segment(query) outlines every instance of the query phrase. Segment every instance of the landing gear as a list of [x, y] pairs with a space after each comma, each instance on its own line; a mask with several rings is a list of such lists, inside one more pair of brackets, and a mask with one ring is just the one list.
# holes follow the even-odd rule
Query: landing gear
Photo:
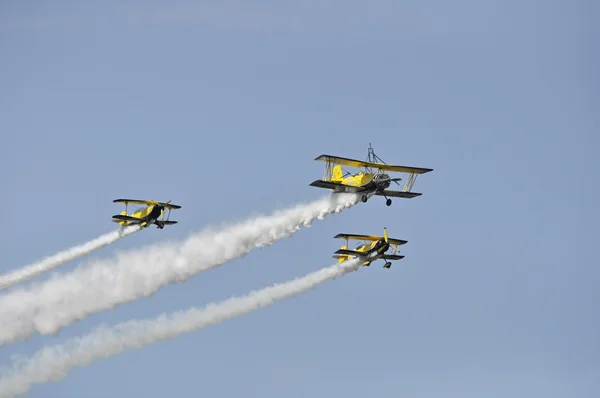
[[383, 195], [386, 200], [386, 206], [390, 206], [392, 204], [392, 200], [387, 197], [384, 192], [385, 191], [381, 191], [380, 190], [382, 197]]
[[366, 195], [362, 195], [361, 199], [362, 201], [362, 202], [366, 203], [368, 199], [368, 196]]
[[387, 262], [384, 264], [384, 268], [388, 268], [388, 270], [391, 266], [391, 262]]

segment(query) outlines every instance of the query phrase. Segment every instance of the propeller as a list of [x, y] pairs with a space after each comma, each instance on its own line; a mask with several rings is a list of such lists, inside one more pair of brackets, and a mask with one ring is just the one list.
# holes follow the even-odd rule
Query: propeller
[[155, 202], [156, 205], [159, 205], [165, 207], [172, 201], [170, 200], [166, 202]]
[[402, 178], [392, 178], [394, 179], [390, 179], [390, 181], [394, 182], [398, 185], [400, 186], [401, 185], [397, 182], [402, 180]]
[[387, 244], [388, 242], [388, 236], [386, 227], [384, 227], [384, 240]]

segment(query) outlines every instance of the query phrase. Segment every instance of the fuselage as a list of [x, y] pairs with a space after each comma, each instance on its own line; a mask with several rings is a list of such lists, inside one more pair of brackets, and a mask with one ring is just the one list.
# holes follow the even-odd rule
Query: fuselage
[[[159, 205], [152, 205], [137, 211], [129, 216], [141, 219], [142, 221], [141, 226], [146, 227], [155, 223], [155, 221], [159, 219], [163, 213], [164, 207]], [[125, 211], [124, 213], [123, 215], [127, 215]], [[159, 226], [160, 229], [163, 226]]]
[[[332, 181], [340, 182], [341, 184], [359, 188], [359, 192], [379, 192], [388, 188], [391, 184], [391, 180], [389, 175], [384, 173], [371, 174], [363, 172], [346, 177], [341, 177], [336, 179], [332, 179]], [[346, 191], [343, 187], [339, 187], [337, 191]]]
[[161, 215], [163, 211], [164, 207], [162, 206], [154, 205], [152, 209], [148, 215], [146, 221], [148, 226], [154, 223]]
[[377, 257], [383, 254], [388, 250], [390, 245], [382, 239], [381, 239], [372, 244], [371, 248], [367, 249], [365, 252], [367, 256], [372, 257]]

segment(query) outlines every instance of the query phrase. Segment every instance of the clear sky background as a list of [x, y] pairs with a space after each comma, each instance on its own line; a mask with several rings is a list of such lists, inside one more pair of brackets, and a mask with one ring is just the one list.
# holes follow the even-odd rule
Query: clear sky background
[[[307, 185], [322, 176], [323, 164], [312, 160], [322, 153], [365, 159], [369, 142], [386, 162], [433, 168], [433, 172], [419, 178], [413, 188], [424, 196], [386, 206], [380, 197], [319, 222], [288, 239], [137, 301], [91, 317], [63, 330], [59, 336], [40, 337], [0, 348], [0, 364], [9, 364], [12, 353], [27, 354], [89, 331], [99, 324], [149, 317], [218, 300], [299, 276], [333, 263], [332, 254], [341, 242], [331, 238], [339, 232], [377, 234], [387, 225], [390, 236], [408, 240], [403, 249], [406, 258], [387, 270], [379, 263], [264, 310], [74, 370], [61, 382], [34, 386], [29, 397], [302, 397], [600, 397], [598, 226], [599, 71], [597, 5], [591, 1], [311, 1], [205, 1], [2, 2], [0, 10], [0, 85], [0, 183], [2, 273], [113, 230], [110, 217], [123, 209], [110, 201], [119, 197], [152, 198], [182, 204], [175, 227], [145, 230], [92, 254], [92, 259], [166, 240], [179, 240], [206, 227], [314, 199], [329, 193]], [[67, 272], [87, 259], [61, 266], [56, 272]]]

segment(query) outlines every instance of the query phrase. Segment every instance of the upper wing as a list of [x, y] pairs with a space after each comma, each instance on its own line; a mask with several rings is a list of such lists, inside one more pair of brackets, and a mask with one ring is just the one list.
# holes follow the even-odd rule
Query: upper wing
[[434, 169], [407, 166], [393, 165], [363, 161], [353, 159], [323, 154], [314, 159], [319, 161], [330, 162], [341, 165], [352, 167], [370, 167], [388, 171], [418, 174], [423, 174], [431, 171]]
[[129, 204], [127, 203], [138, 204], [145, 204], [147, 205], [156, 204], [157, 202], [146, 200], [126, 199], [115, 199], [114, 201], [113, 199], [113, 203], [122, 203]]
[[392, 238], [388, 238], [388, 243], [389, 243], [393, 245], [402, 245], [407, 243], [407, 241], [405, 240], [396, 239]]
[[375, 241], [381, 239], [381, 237], [379, 236], [362, 235], [356, 234], [345, 234], [341, 233], [333, 237], [335, 238], [339, 238], [351, 240], [356, 240]]
[[362, 192], [366, 190], [362, 187], [352, 186], [339, 183], [332, 182], [330, 181], [316, 180], [309, 185], [311, 186], [335, 190], [337, 192], [342, 192], [353, 193]]
[[374, 195], [381, 196], [393, 197], [406, 198], [412, 198], [423, 195], [420, 193], [413, 192], [395, 191], [389, 190], [385, 190], [381, 192], [374, 192]]
[[[361, 235], [355, 234], [339, 234], [334, 237], [335, 238], [339, 238], [344, 239], [355, 240], [376, 241], [383, 238], [380, 236]], [[406, 244], [407, 242], [406, 240], [402, 240], [393, 238], [388, 238], [388, 243], [398, 245]]]
[[112, 201], [114, 202], [112, 203], [122, 203], [129, 204], [127, 203], [137, 204], [154, 205], [158, 204], [170, 209], [179, 209], [182, 207], [181, 206], [173, 204], [163, 202], [159, 202], [152, 200], [148, 200], [126, 199], [116, 199]]
[[157, 203], [164, 206], [165, 208], [172, 209], [180, 209], [181, 207], [182, 206], [163, 202], [155, 202]]

